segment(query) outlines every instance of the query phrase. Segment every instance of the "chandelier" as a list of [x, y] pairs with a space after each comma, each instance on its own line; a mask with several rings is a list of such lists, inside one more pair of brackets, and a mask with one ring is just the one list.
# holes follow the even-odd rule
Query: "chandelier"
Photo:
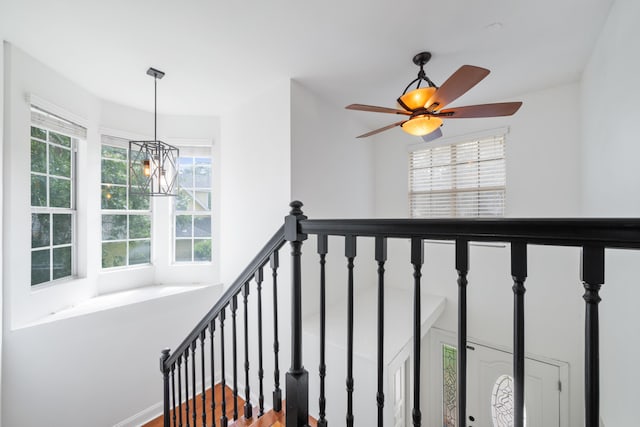
[[157, 80], [162, 78], [166, 73], [150, 67], [146, 73], [154, 78], [154, 139], [150, 141], [129, 141], [129, 193], [134, 195], [157, 196], [175, 196], [177, 189], [178, 166], [179, 149], [171, 145], [158, 140], [157, 135]]

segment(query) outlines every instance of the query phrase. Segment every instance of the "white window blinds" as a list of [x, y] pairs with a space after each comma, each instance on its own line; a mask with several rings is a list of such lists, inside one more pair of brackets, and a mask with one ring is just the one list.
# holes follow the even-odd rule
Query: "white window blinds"
[[84, 140], [87, 136], [87, 132], [85, 128], [72, 122], [45, 111], [35, 106], [31, 106], [31, 119], [33, 124], [50, 129], [54, 131], [63, 133], [67, 135], [79, 138]]
[[410, 153], [409, 166], [409, 193], [411, 217], [499, 217], [504, 215], [504, 207], [506, 180], [505, 165], [505, 139], [503, 135], [472, 140], [450, 145], [432, 147], [415, 151]]

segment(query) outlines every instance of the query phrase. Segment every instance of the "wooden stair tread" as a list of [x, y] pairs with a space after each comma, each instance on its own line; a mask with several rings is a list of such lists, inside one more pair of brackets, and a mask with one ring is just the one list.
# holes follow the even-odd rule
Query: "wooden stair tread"
[[[217, 426], [222, 415], [220, 402], [222, 397], [222, 389], [221, 384], [215, 384], [215, 399], [216, 403], [215, 414], [214, 414]], [[228, 387], [226, 387], [224, 395], [227, 403], [226, 408], [226, 414], [227, 418], [231, 423], [233, 415], [233, 391]], [[211, 387], [205, 391], [206, 405], [206, 413], [207, 425], [212, 418], [211, 407]], [[201, 393], [196, 395], [196, 415], [197, 425], [200, 426], [202, 419], [202, 402]], [[145, 424], [141, 427], [164, 427], [163, 417], [162, 415]], [[181, 406], [183, 417], [183, 425], [186, 425], [185, 412], [186, 406], [183, 402]], [[193, 410], [192, 399], [189, 399], [190, 407], [190, 421], [191, 423]], [[245, 403], [243, 399], [238, 396], [238, 407], [241, 408]], [[170, 415], [173, 416], [173, 410]]]
[[[253, 408], [253, 417], [248, 419], [241, 416], [236, 420], [233, 420], [233, 392], [229, 387], [225, 387], [224, 394], [226, 402], [226, 414], [228, 421], [228, 427], [285, 427], [286, 423], [286, 418], [285, 413], [286, 403], [283, 399], [282, 408], [281, 412], [276, 412], [272, 409], [267, 411], [260, 417], [257, 416], [259, 410], [258, 406]], [[222, 389], [221, 384], [215, 384], [215, 390], [216, 406], [214, 414], [217, 426], [221, 417], [221, 407], [220, 403], [222, 396]], [[196, 427], [201, 426], [202, 416], [202, 402], [201, 393], [196, 396]], [[206, 405], [206, 417], [208, 425], [212, 417], [210, 406], [211, 402], [211, 387], [205, 391]], [[164, 427], [163, 418], [164, 417], [160, 416], [154, 419], [141, 427]], [[183, 416], [183, 425], [186, 425], [186, 405], [182, 403], [181, 407]], [[317, 422], [313, 417], [309, 416], [309, 427], [317, 427]], [[242, 398], [238, 397], [238, 407], [240, 413], [245, 403]], [[191, 398], [190, 401], [190, 421], [192, 421], [193, 407]]]
[[[239, 418], [235, 423], [229, 425], [229, 427], [285, 427], [286, 423], [286, 415], [284, 409], [280, 412], [276, 412], [273, 410], [266, 411], [264, 415], [258, 418], [254, 417], [249, 419], [244, 419], [244, 417]], [[308, 423], [310, 427], [317, 427], [317, 421], [312, 417], [310, 415]]]

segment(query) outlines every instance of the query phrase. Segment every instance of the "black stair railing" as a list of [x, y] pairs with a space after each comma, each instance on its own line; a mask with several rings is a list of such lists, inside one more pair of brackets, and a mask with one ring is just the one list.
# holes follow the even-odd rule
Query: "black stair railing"
[[[245, 312], [243, 328], [247, 337], [247, 300], [252, 280], [259, 275], [265, 265], [270, 265], [273, 272], [274, 282], [277, 275], [277, 255], [280, 248], [285, 244], [284, 227], [281, 227], [254, 258], [232, 285], [227, 288], [221, 297], [175, 350], [163, 349], [160, 362], [163, 375], [164, 413], [164, 427], [186, 427], [215, 426], [226, 427], [230, 424], [229, 414], [233, 421], [238, 418], [237, 398], [238, 400], [236, 358], [236, 317], [238, 295], [243, 295]], [[227, 406], [232, 403], [227, 401], [225, 391], [227, 382], [225, 361], [228, 357], [225, 347], [225, 318], [230, 311], [232, 316], [233, 370], [233, 413], [227, 414]], [[220, 387], [216, 394], [216, 371], [215, 359], [218, 351], [220, 359]], [[245, 362], [247, 376], [245, 401], [250, 405], [248, 369], [248, 357]], [[279, 386], [277, 382], [274, 397], [281, 398]], [[215, 416], [216, 406], [221, 409], [220, 419], [216, 420]], [[252, 417], [251, 406], [246, 406], [245, 415]], [[206, 407], [211, 409], [212, 417], [208, 422]], [[206, 382], [210, 383], [211, 393], [206, 392]], [[282, 406], [280, 402], [273, 407], [279, 411]], [[215, 334], [217, 322], [220, 334]], [[273, 326], [277, 329], [277, 321]], [[197, 407], [198, 401], [202, 408]], [[247, 342], [245, 337], [245, 350]]]
[[[383, 349], [384, 348], [384, 268], [387, 259], [387, 240], [400, 239], [411, 243], [409, 263], [413, 266], [413, 358], [414, 365], [412, 422], [414, 427], [421, 426], [422, 413], [420, 408], [421, 290], [425, 240], [445, 240], [455, 244], [455, 263], [451, 266], [457, 271], [458, 307], [458, 418], [456, 426], [466, 426], [467, 288], [469, 271], [469, 242], [502, 242], [511, 245], [511, 275], [513, 280], [513, 351], [514, 393], [514, 426], [524, 426], [525, 282], [527, 277], [527, 249], [529, 245], [571, 246], [582, 248], [580, 277], [585, 290], [585, 426], [596, 427], [599, 425], [599, 320], [598, 319], [599, 290], [604, 282], [604, 253], [606, 248], [640, 249], [640, 219], [458, 219], [409, 220], [309, 220], [301, 211], [302, 203], [292, 201], [290, 214], [285, 217], [284, 224], [221, 298], [174, 352], [162, 351], [161, 364], [164, 382], [164, 422], [166, 427], [196, 424], [195, 349], [201, 345], [200, 357], [205, 358], [206, 331], [209, 330], [211, 358], [216, 347], [213, 339], [216, 319], [220, 327], [221, 384], [223, 385], [222, 395], [218, 397], [222, 411], [219, 425], [226, 427], [224, 321], [227, 307], [233, 318], [234, 400], [237, 399], [235, 320], [238, 296], [242, 293], [244, 303], [245, 356], [247, 351], [247, 300], [252, 279], [258, 287], [259, 415], [264, 413], [262, 388], [262, 308], [263, 269], [267, 265], [272, 269], [275, 373], [273, 410], [281, 411], [278, 352], [279, 351], [277, 301], [278, 251], [287, 241], [291, 246], [291, 366], [286, 375], [286, 426], [303, 427], [308, 425], [309, 376], [302, 362], [302, 246], [308, 235], [316, 235], [320, 257], [320, 388], [318, 425], [327, 426], [326, 405], [329, 403], [325, 394], [327, 367], [325, 362], [326, 327], [326, 256], [329, 253], [328, 236], [344, 237], [344, 253], [347, 259], [347, 352], [346, 398], [347, 401], [346, 426], [358, 425], [352, 406], [357, 378], [353, 377], [353, 312], [358, 309], [353, 293], [357, 239], [374, 238], [375, 260], [378, 263], [377, 390], [363, 390], [358, 396], [370, 395], [378, 409], [378, 426], [384, 426]], [[250, 402], [248, 359], [245, 357], [246, 402]], [[191, 395], [189, 395], [188, 360], [192, 361]], [[184, 360], [185, 385], [182, 385], [181, 368]], [[212, 386], [214, 381], [213, 358], [210, 373]], [[201, 361], [201, 376], [205, 376], [205, 363]], [[216, 404], [213, 392], [210, 405], [214, 409]], [[189, 417], [189, 401], [192, 401], [192, 419]], [[202, 413], [202, 425], [206, 425], [206, 414]], [[234, 406], [234, 419], [237, 418], [237, 403]], [[205, 392], [201, 398], [206, 406]]]

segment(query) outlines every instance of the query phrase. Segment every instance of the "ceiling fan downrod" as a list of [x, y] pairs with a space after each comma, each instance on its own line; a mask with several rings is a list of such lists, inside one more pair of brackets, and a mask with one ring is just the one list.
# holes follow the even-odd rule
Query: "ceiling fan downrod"
[[420, 68], [417, 78], [410, 82], [405, 89], [401, 95], [405, 95], [409, 89], [413, 84], [417, 82], [416, 89], [420, 88], [421, 81], [425, 81], [429, 87], [433, 87], [437, 89], [437, 86], [429, 78], [424, 71], [424, 65], [430, 61], [431, 57], [431, 52], [420, 52], [413, 57], [413, 63], [419, 66]]

